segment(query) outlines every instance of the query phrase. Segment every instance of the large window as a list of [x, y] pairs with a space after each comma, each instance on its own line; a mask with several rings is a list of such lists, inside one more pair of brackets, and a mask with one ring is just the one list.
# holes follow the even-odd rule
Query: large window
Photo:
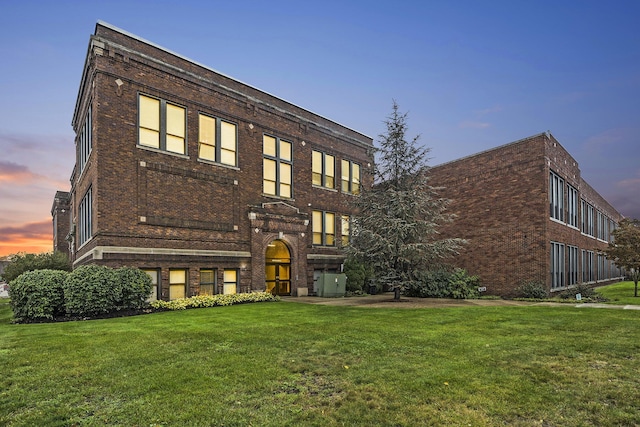
[[562, 243], [551, 242], [551, 289], [556, 289], [565, 287], [565, 255], [564, 253], [565, 247]]
[[328, 212], [314, 210], [312, 213], [313, 245], [328, 246], [335, 246], [335, 214]]
[[238, 274], [236, 269], [225, 269], [223, 273], [223, 294], [237, 294], [237, 286], [238, 282], [237, 278]]
[[557, 175], [553, 172], [550, 172], [549, 193], [550, 217], [560, 221], [564, 221], [564, 180]]
[[341, 186], [342, 192], [356, 194], [360, 194], [360, 188], [361, 178], [360, 165], [347, 160], [341, 160]]
[[93, 217], [92, 212], [92, 189], [90, 186], [89, 188], [80, 202], [78, 210], [78, 224], [77, 239], [78, 247], [82, 245], [92, 237], [92, 221]]
[[315, 186], [319, 186], [334, 189], [335, 187], [335, 157], [328, 154], [314, 150], [312, 153], [312, 184]]
[[211, 161], [232, 166], [237, 166], [237, 125], [221, 119], [199, 114], [199, 158], [205, 160]]
[[581, 205], [582, 233], [590, 236], [594, 236], [594, 209], [592, 205], [588, 203], [584, 200], [582, 200]]
[[578, 275], [578, 248], [574, 246], [569, 246], [568, 244], [567, 248], [568, 256], [568, 264], [569, 268], [568, 273], [568, 286], [577, 284], [579, 280]]
[[172, 300], [186, 297], [187, 275], [187, 270], [183, 269], [173, 269], [169, 271], [169, 299]]
[[577, 189], [570, 185], [567, 185], [568, 190], [567, 205], [567, 221], [568, 225], [578, 228], [578, 193]]
[[164, 100], [154, 98], [140, 94], [139, 97], [139, 137], [138, 144], [141, 146], [159, 149], [165, 151], [180, 154], [186, 154], [186, 108], [170, 103]]
[[263, 192], [268, 195], [272, 195], [287, 198], [292, 198], [292, 178], [293, 168], [292, 145], [291, 143], [272, 136], [264, 135], [263, 140]]
[[588, 283], [594, 281], [594, 252], [590, 251], [582, 250], [582, 283]]
[[91, 106], [89, 106], [85, 120], [81, 130], [80, 131], [78, 141], [78, 151], [80, 172], [81, 174], [85, 167], [92, 150], [92, 111]]
[[214, 295], [216, 291], [216, 269], [200, 269], [200, 286], [199, 295]]
[[348, 246], [350, 241], [350, 217], [347, 215], [342, 215], [341, 218], [341, 238], [342, 246]]

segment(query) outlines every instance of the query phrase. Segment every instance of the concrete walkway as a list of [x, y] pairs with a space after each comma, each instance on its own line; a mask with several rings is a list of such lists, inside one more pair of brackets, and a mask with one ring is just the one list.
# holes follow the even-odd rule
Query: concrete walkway
[[619, 305], [596, 303], [568, 303], [546, 302], [537, 302], [506, 300], [474, 299], [465, 300], [455, 299], [420, 298], [412, 297], [403, 297], [398, 301], [394, 300], [394, 293], [385, 293], [381, 294], [347, 297], [328, 298], [314, 297], [281, 297], [283, 301], [322, 305], [339, 306], [350, 306], [380, 308], [434, 308], [484, 306], [488, 307], [503, 306], [550, 306], [584, 308], [598, 308], [640, 310], [640, 305]]

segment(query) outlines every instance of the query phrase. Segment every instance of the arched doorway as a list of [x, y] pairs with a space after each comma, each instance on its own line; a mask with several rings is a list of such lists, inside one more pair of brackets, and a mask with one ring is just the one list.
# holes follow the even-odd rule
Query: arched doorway
[[265, 256], [265, 266], [266, 292], [270, 292], [275, 295], [291, 295], [291, 255], [288, 247], [282, 240], [275, 240], [267, 245]]

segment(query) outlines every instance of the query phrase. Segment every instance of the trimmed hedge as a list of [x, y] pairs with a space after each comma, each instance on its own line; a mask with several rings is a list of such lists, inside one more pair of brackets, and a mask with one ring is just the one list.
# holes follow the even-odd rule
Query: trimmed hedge
[[10, 303], [14, 314], [14, 320], [18, 322], [30, 320], [33, 321], [52, 320], [53, 318], [64, 314], [64, 294], [63, 287], [69, 273], [65, 271], [44, 269], [25, 272], [13, 280], [9, 288]]
[[149, 306], [147, 301], [152, 290], [152, 281], [149, 275], [140, 269], [128, 267], [123, 267], [115, 270], [115, 275], [117, 279], [121, 293], [116, 309], [125, 310], [130, 309], [135, 310], [139, 310]]
[[406, 284], [404, 291], [404, 296], [427, 298], [452, 298], [459, 299], [476, 298], [479, 296], [478, 287], [480, 283], [478, 276], [469, 276], [466, 270], [457, 268], [452, 271], [443, 269], [432, 271], [421, 271], [416, 274], [414, 280]]
[[122, 291], [120, 283], [113, 269], [104, 266], [92, 265], [87, 266], [81, 266], [70, 273], [64, 286], [65, 307], [67, 315], [74, 316], [93, 316], [108, 313], [117, 309], [117, 303], [121, 298]]
[[279, 297], [267, 292], [254, 292], [250, 293], [208, 295], [196, 296], [168, 301], [158, 300], [151, 302], [151, 306], [155, 309], [164, 310], [181, 310], [193, 308], [200, 308], [222, 306], [227, 306], [237, 304], [260, 302], [273, 302], [280, 301]]

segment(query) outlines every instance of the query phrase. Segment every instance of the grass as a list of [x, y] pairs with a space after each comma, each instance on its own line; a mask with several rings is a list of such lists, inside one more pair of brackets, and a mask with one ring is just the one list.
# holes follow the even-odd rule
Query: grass
[[[601, 287], [596, 289], [596, 292], [608, 299], [607, 303], [619, 305], [640, 305], [640, 297], [634, 297], [634, 282], [628, 281]], [[640, 288], [639, 293], [640, 295]]]
[[640, 424], [640, 380], [637, 369], [640, 347], [640, 318], [637, 311], [534, 306], [415, 309], [336, 307], [283, 302], [157, 313], [149, 315], [79, 322], [13, 325], [7, 300], [0, 300], [0, 426], [86, 426], [103, 425], [152, 426], [359, 426], [471, 425], [476, 426], [630, 426]]

